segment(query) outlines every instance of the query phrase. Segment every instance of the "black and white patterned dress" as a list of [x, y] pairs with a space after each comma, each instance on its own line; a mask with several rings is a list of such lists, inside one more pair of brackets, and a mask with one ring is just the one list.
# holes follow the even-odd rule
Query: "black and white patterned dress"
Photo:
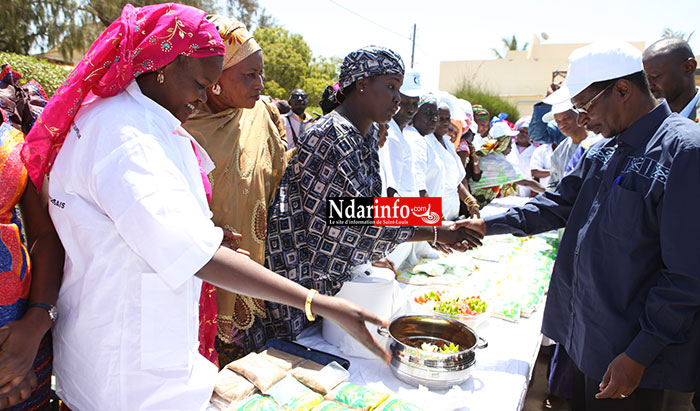
[[[378, 153], [378, 128], [373, 124], [366, 137], [344, 117], [334, 111], [326, 115], [314, 124], [300, 137], [298, 151], [290, 161], [269, 210], [265, 265], [273, 271], [309, 288], [314, 288], [325, 295], [334, 295], [339, 291], [343, 283], [351, 279], [350, 268], [380, 259], [396, 246], [412, 237], [416, 228], [410, 227], [332, 226], [326, 224], [326, 198], [338, 196], [357, 197], [373, 197], [381, 195]], [[257, 349], [269, 338], [295, 338], [307, 324], [303, 311], [282, 305], [267, 302], [267, 318], [257, 320], [249, 332]]]

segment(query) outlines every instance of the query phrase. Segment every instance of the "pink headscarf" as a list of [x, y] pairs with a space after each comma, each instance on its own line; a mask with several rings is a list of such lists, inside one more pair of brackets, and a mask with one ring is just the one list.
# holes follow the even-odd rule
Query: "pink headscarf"
[[121, 17], [114, 21], [96, 40], [47, 105], [26, 138], [21, 154], [29, 175], [36, 187], [40, 189], [43, 183], [43, 176], [49, 172], [54, 160], [64, 141], [70, 126], [84, 100], [90, 101], [97, 97], [111, 97], [122, 91], [128, 83], [141, 74], [158, 70], [170, 63], [180, 54], [200, 58], [225, 54], [225, 48], [215, 26], [205, 19], [206, 13], [190, 6], [171, 3], [136, 8], [129, 4], [124, 7]]

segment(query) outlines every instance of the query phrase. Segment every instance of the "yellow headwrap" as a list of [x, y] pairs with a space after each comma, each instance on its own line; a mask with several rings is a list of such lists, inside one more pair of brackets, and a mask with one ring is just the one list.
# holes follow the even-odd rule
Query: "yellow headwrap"
[[249, 56], [262, 49], [261, 48], [247, 29], [241, 22], [234, 18], [218, 15], [211, 15], [206, 18], [215, 25], [223, 41], [226, 48], [223, 69], [225, 70], [237, 64]]

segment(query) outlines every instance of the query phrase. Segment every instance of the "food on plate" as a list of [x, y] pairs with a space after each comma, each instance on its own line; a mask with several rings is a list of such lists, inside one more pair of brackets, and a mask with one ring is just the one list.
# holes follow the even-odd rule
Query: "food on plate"
[[414, 298], [414, 302], [421, 304], [425, 304], [431, 301], [438, 302], [442, 301], [441, 300], [441, 296], [447, 292], [443, 290], [440, 290], [436, 291], [430, 291], [420, 296]]
[[468, 315], [472, 316], [486, 312], [487, 304], [478, 296], [465, 297], [467, 298], [457, 297], [440, 301], [434, 306], [434, 310], [444, 314], [460, 316], [458, 315]]

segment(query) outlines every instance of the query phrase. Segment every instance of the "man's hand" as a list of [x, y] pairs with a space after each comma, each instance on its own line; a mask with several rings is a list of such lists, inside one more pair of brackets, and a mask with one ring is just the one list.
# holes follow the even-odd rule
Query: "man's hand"
[[482, 245], [480, 240], [483, 238], [483, 234], [466, 226], [460, 226], [456, 227], [454, 225], [467, 220], [462, 220], [448, 225], [439, 226], [437, 229], [437, 238], [438, 242], [448, 246], [453, 249], [459, 251], [464, 251], [478, 247]]
[[638, 386], [641, 380], [646, 367], [638, 363], [624, 353], [622, 353], [615, 358], [609, 365], [601, 383], [599, 387], [601, 391], [596, 396], [597, 399], [611, 398], [614, 399], [623, 399], [630, 395]]
[[471, 218], [456, 221], [450, 226], [450, 230], [457, 230], [461, 228], [465, 228], [471, 231], [478, 233], [482, 239], [486, 234], [486, 225], [484, 220], [480, 218], [477, 219]]
[[548, 88], [547, 92], [545, 97], [546, 97], [552, 94], [560, 88], [560, 85], [555, 83], [552, 83]]

